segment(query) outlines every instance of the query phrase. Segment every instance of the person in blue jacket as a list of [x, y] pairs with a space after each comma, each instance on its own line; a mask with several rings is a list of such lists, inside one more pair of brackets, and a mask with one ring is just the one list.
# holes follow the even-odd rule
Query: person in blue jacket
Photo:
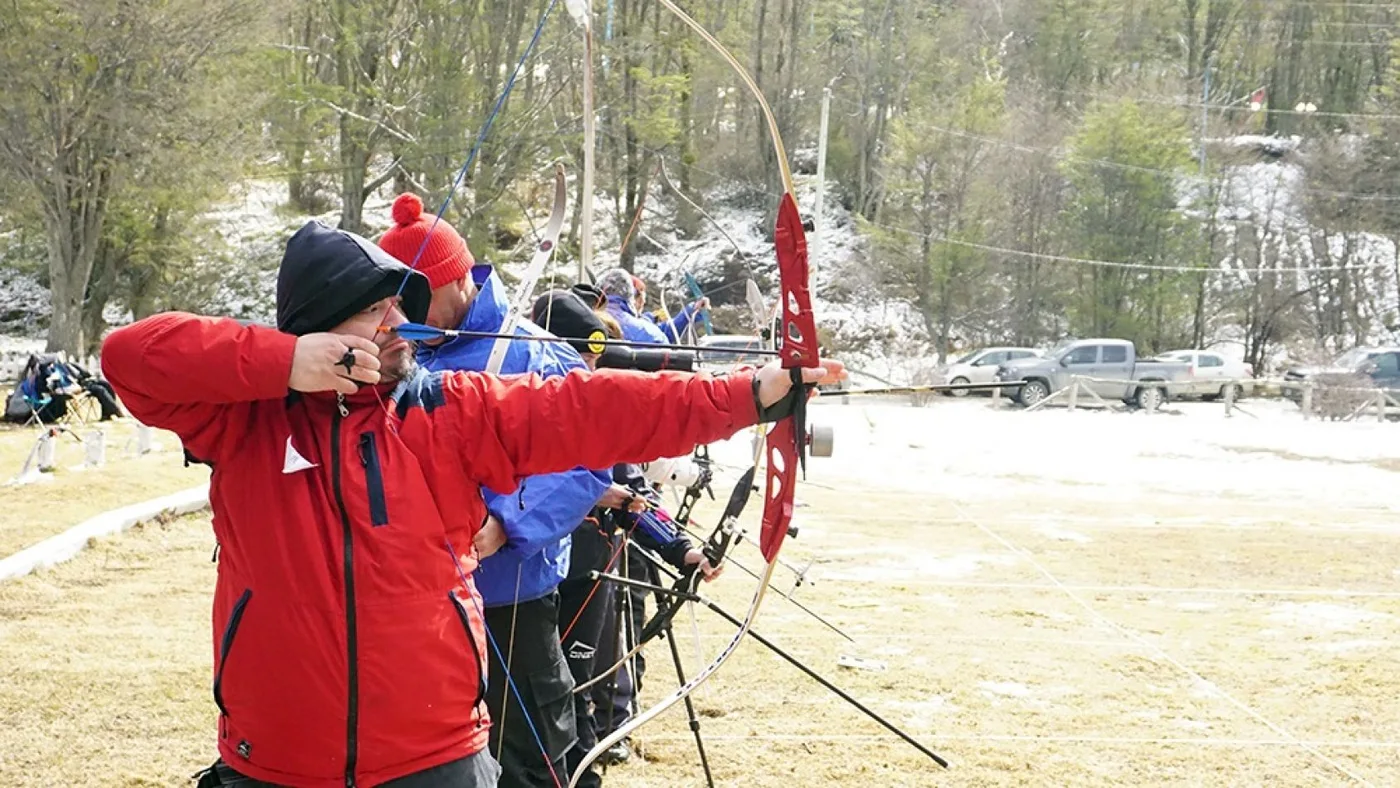
[[597, 286], [607, 298], [607, 311], [621, 326], [624, 338], [632, 341], [659, 344], [673, 344], [679, 342], [697, 313], [709, 307], [708, 299], [702, 299], [684, 307], [680, 315], [659, 325], [635, 306], [638, 294], [633, 275], [621, 268], [607, 270], [598, 280]]
[[[474, 541], [481, 562], [472, 576], [484, 603], [483, 616], [496, 654], [485, 656], [489, 668], [485, 699], [492, 722], [490, 746], [503, 768], [499, 786], [553, 786], [568, 779], [563, 758], [577, 740], [572, 678], [559, 643], [557, 586], [568, 575], [572, 533], [595, 506], [623, 505], [633, 497], [630, 491], [612, 492], [611, 469], [582, 469], [528, 478], [506, 494], [483, 490], [489, 516]], [[465, 243], [449, 225], [439, 222], [425, 245], [432, 218], [423, 216], [417, 195], [408, 194], [398, 197], [392, 211], [397, 224], [380, 239], [380, 246], [407, 263], [423, 248], [417, 264], [433, 288], [427, 322], [439, 328], [486, 332], [500, 331], [510, 309], [503, 283], [490, 265], [475, 265]], [[508, 344], [500, 374], [564, 375], [586, 367], [577, 350], [565, 343], [521, 341]], [[485, 371], [495, 340], [462, 337], [435, 344], [420, 344], [417, 361], [428, 370]], [[517, 335], [548, 335], [544, 330], [522, 317], [516, 327]]]

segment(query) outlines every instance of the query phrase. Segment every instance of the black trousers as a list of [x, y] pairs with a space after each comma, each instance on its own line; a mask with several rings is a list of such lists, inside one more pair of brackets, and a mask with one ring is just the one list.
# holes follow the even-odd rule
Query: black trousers
[[[615, 587], [608, 582], [596, 583], [585, 576], [568, 579], [560, 584], [560, 632], [562, 648], [575, 684], [580, 685], [593, 678], [597, 671], [607, 668], [618, 658], [614, 643], [604, 639], [612, 630], [609, 620], [615, 618]], [[611, 692], [612, 681], [605, 680], [584, 693], [575, 696], [574, 702], [577, 742], [565, 757], [570, 774], [598, 742], [599, 734], [595, 718], [598, 709]], [[597, 788], [602, 780], [591, 768], [579, 781], [580, 788]]]
[[[488, 752], [480, 752], [473, 755], [384, 783], [376, 788], [491, 788], [497, 785], [500, 768]], [[239, 773], [220, 760], [198, 776], [197, 788], [217, 788], [224, 786], [231, 788], [280, 788], [274, 784], [256, 780]]]
[[[618, 671], [616, 683], [610, 690], [609, 701], [611, 708], [603, 713], [607, 720], [605, 733], [610, 733], [629, 719], [637, 697], [641, 691], [647, 664], [644, 650], [637, 653], [628, 665]], [[647, 621], [646, 602], [651, 592], [641, 589], [631, 588], [626, 590], [628, 606], [623, 607], [620, 593], [618, 597], [618, 621], [630, 614], [631, 627], [623, 653], [633, 648]], [[626, 574], [631, 579], [652, 584], [659, 584], [659, 574], [646, 558], [634, 552], [630, 546]], [[606, 664], [613, 664], [619, 658], [619, 654]]]
[[[497, 755], [502, 770], [500, 788], [555, 788], [557, 781], [567, 786], [568, 778], [564, 756], [577, 742], [572, 678], [559, 643], [557, 595], [553, 593], [538, 600], [485, 609], [485, 623], [499, 653], [491, 649], [486, 700], [491, 717], [490, 751]], [[512, 686], [506, 679], [504, 659], [510, 660]]]

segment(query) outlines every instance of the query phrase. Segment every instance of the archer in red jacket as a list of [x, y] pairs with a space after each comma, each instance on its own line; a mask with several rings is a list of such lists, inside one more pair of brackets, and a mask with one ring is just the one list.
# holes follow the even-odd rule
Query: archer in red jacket
[[[215, 535], [221, 547], [213, 609], [214, 699], [218, 707], [218, 763], [202, 776], [201, 786], [492, 786], [499, 770], [484, 748], [490, 724], [482, 704], [485, 640], [470, 573], [472, 536], [486, 515], [479, 486], [508, 492], [527, 476], [683, 454], [697, 443], [715, 441], [777, 414], [794, 393], [787, 373], [776, 366], [727, 378], [608, 371], [550, 379], [499, 379], [475, 373], [428, 373], [413, 365], [413, 347], [380, 327], [423, 319], [430, 296], [425, 279], [362, 238], [312, 222], [291, 237], [278, 275], [277, 330], [179, 313], [160, 314], [114, 332], [103, 345], [103, 369], [134, 417], [179, 434], [188, 452], [213, 466], [210, 495]], [[835, 363], [804, 373], [809, 383], [841, 371]], [[631, 414], [626, 419], [597, 419], [605, 411]]]

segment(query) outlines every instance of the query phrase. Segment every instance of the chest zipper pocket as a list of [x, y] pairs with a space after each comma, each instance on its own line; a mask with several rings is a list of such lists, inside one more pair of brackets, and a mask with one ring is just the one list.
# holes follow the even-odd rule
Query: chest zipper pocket
[[371, 432], [365, 432], [359, 436], [359, 453], [361, 462], [365, 469], [372, 526], [378, 527], [387, 525], [389, 521], [380, 459], [377, 451], [376, 436]]
[[224, 724], [229, 715], [223, 699], [222, 688], [223, 677], [236, 635], [252, 593], [251, 589], [245, 589], [236, 601], [224, 630], [220, 643], [219, 665], [213, 683], [213, 698], [220, 712], [221, 736], [227, 736], [227, 730]]

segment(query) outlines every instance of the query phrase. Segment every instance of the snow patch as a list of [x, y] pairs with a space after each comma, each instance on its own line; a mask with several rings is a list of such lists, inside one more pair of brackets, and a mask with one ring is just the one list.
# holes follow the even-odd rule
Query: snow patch
[[1053, 525], [1043, 525], [1035, 529], [1041, 534], [1052, 539], [1063, 541], [1069, 541], [1079, 543], [1088, 543], [1094, 541], [1089, 537], [1079, 532]]
[[1326, 642], [1315, 647], [1328, 653], [1339, 654], [1350, 653], [1356, 651], [1389, 647], [1385, 641], [1365, 639], [1351, 639], [1353, 640], [1334, 641]]
[[1368, 622], [1389, 618], [1387, 615], [1367, 610], [1329, 603], [1315, 602], [1296, 603], [1286, 602], [1275, 606], [1274, 611], [1267, 616], [1269, 620], [1294, 626], [1333, 630], [1347, 630]]
[[1021, 698], [1031, 697], [1032, 692], [1029, 687], [1018, 682], [1007, 682], [983, 681], [978, 683], [978, 686], [987, 697], [995, 696]]

